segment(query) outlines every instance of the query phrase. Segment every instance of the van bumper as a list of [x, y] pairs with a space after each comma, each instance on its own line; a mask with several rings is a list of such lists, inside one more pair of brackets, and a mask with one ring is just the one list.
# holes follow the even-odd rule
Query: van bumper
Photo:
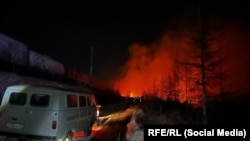
[[92, 136], [86, 136], [88, 137], [80, 138], [73, 138], [72, 141], [90, 141], [92, 138]]
[[11, 139], [12, 140], [18, 141], [20, 140], [23, 141], [21, 140], [25, 141], [27, 140], [38, 141], [56, 141], [56, 137], [54, 136], [44, 136], [30, 135], [26, 135], [14, 133], [2, 132], [0, 132], [0, 139], [1, 141], [5, 141], [6, 139], [6, 141]]

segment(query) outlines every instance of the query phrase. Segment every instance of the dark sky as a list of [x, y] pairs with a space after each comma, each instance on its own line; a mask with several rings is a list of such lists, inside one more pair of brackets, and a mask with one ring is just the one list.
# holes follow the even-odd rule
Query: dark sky
[[[94, 47], [93, 62], [93, 75], [102, 79], [106, 79], [115, 74], [119, 69], [128, 59], [128, 48], [133, 42], [144, 43], [149, 43], [155, 40], [166, 30], [185, 25], [180, 19], [186, 15], [192, 15], [196, 12], [197, 1], [193, 0], [187, 2], [183, 2], [179, 1], [168, 1], [162, 5], [134, 6], [136, 5], [124, 6], [118, 3], [118, 6], [106, 5], [96, 5], [80, 4], [77, 6], [72, 6], [60, 5], [55, 3], [51, 4], [36, 4], [32, 5], [32, 3], [26, 4], [20, 2], [5, 4], [1, 4], [0, 25], [0, 32], [20, 41], [27, 45], [31, 49], [41, 54], [45, 54], [58, 61], [66, 65], [85, 72], [89, 72], [90, 62], [90, 48]], [[228, 19], [232, 18], [237, 19], [247, 19], [249, 14], [246, 2], [231, 1], [215, 2], [208, 2], [207, 3], [208, 10], [215, 15], [221, 14], [223, 18]], [[190, 21], [186, 21], [188, 26]], [[243, 5], [245, 7], [239, 7]]]

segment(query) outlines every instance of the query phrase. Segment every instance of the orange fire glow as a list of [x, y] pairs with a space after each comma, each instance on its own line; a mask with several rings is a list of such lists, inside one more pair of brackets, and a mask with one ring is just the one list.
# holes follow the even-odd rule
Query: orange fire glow
[[[114, 89], [120, 92], [121, 95], [126, 96], [141, 96], [145, 94], [151, 94], [163, 99], [166, 99], [171, 97], [182, 102], [195, 103], [200, 103], [201, 97], [200, 74], [200, 68], [189, 67], [185, 65], [178, 64], [174, 61], [179, 60], [185, 62], [191, 62], [189, 49], [192, 48], [192, 44], [190, 43], [190, 39], [187, 35], [167, 32], [157, 41], [149, 45], [144, 45], [136, 43], [132, 44], [129, 49], [130, 58], [123, 68], [121, 77], [114, 82]], [[241, 52], [237, 47], [239, 43], [244, 48], [249, 46], [249, 44], [245, 44], [250, 36], [243, 36], [246, 38], [242, 38], [242, 33], [236, 28], [228, 27], [224, 29], [225, 36], [220, 36], [211, 44], [211, 48], [215, 50], [220, 47], [224, 47], [223, 54], [227, 54], [228, 59], [221, 68], [231, 75], [236, 72], [237, 67], [241, 70], [245, 69], [246, 67], [242, 60], [236, 57], [232, 52]], [[215, 87], [207, 87], [208, 93], [214, 94], [218, 94], [219, 89]], [[212, 79], [207, 83], [212, 83], [217, 87], [219, 82]], [[248, 73], [244, 71], [240, 78], [233, 78], [237, 79], [241, 79], [243, 75]], [[173, 95], [175, 94], [169, 95], [174, 91], [179, 94]], [[169, 80], [175, 80], [179, 83], [175, 83]], [[228, 85], [229, 80], [227, 80], [224, 85]], [[194, 81], [195, 77], [199, 79]], [[248, 77], [242, 80], [249, 78], [249, 74]], [[248, 85], [248, 83], [243, 85]]]
[[150, 45], [133, 44], [129, 49], [130, 59], [124, 67], [123, 69], [124, 77], [116, 82], [114, 86], [116, 90], [117, 90], [124, 96], [141, 96], [146, 93], [154, 90], [152, 89], [158, 89], [164, 78], [164, 76], [167, 76], [171, 74], [173, 70], [173, 59], [179, 59], [185, 57], [181, 54], [185, 54], [185, 49], [188, 45], [185, 45], [185, 37], [181, 37], [183, 42], [180, 42], [179, 39], [169, 34], [167, 34], [162, 37], [162, 39]]

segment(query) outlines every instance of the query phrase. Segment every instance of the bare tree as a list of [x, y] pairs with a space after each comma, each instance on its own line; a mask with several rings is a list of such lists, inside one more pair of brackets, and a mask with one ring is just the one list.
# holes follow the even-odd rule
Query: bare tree
[[161, 92], [160, 96], [161, 94], [161, 99], [162, 99], [166, 100], [168, 97], [167, 93], [168, 94], [167, 90], [168, 92], [167, 85], [167, 75], [164, 73], [162, 76], [160, 86], [160, 94]]
[[166, 83], [167, 82], [166, 90], [167, 94], [167, 100], [179, 101], [179, 93], [180, 95], [179, 91], [180, 93], [179, 84], [179, 75], [177, 71], [175, 70], [174, 70], [172, 75], [168, 75], [167, 79]]
[[222, 71], [222, 66], [223, 62], [226, 58], [222, 57], [223, 52], [222, 48], [218, 47], [217, 48], [213, 47], [213, 45], [216, 41], [217, 38], [215, 33], [218, 28], [214, 28], [214, 27], [209, 25], [209, 19], [207, 13], [205, 13], [204, 3], [199, 0], [198, 9], [198, 28], [196, 33], [197, 33], [192, 39], [192, 43], [194, 48], [192, 50], [193, 52], [191, 56], [193, 62], [190, 63], [192, 67], [201, 70], [199, 71], [193, 75], [194, 81], [196, 81], [196, 86], [200, 86], [201, 92], [201, 97], [203, 113], [204, 120], [203, 123], [207, 125], [207, 98], [209, 94], [208, 92], [208, 88], [214, 87], [218, 87], [218, 85], [214, 82], [219, 80], [221, 89], [222, 92], [223, 88], [223, 82], [222, 84], [224, 78], [225, 72]]

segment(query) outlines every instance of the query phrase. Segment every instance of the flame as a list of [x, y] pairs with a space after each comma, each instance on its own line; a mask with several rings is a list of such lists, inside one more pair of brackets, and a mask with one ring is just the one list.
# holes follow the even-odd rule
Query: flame
[[[174, 32], [166, 32], [160, 39], [149, 45], [145, 45], [136, 43], [132, 44], [129, 48], [130, 57], [127, 63], [123, 66], [122, 70], [121, 77], [114, 82], [114, 89], [120, 92], [124, 96], [141, 96], [147, 94], [151, 94], [163, 99], [172, 98], [181, 102], [196, 103], [196, 104], [201, 102], [201, 81], [200, 68], [189, 67], [184, 65], [179, 65], [174, 61], [179, 60], [188, 62], [199, 63], [200, 59], [190, 59], [192, 45], [190, 42], [190, 35], [185, 34], [181, 34]], [[229, 75], [236, 76], [235, 74], [240, 74], [231, 79], [223, 82], [225, 89], [231, 89], [234, 88], [227, 83], [236, 80], [237, 85], [239, 85], [245, 88], [250, 88], [249, 83], [246, 83], [247, 81], [241, 85], [241, 80], [249, 80], [249, 75], [247, 75], [250, 69], [246, 67], [247, 59], [242, 56], [247, 56], [249, 48], [249, 35], [244, 34], [234, 26], [229, 26], [221, 30], [220, 34], [224, 32], [224, 36], [210, 35], [218, 38], [209, 47], [214, 51], [221, 47], [224, 47], [223, 55], [227, 55], [228, 58], [220, 69], [230, 74]], [[218, 94], [220, 90], [218, 88], [219, 82], [210, 78], [207, 82], [216, 85], [213, 87], [207, 87], [208, 94]], [[178, 83], [174, 83], [170, 80], [178, 80]], [[178, 95], [171, 94], [174, 90]], [[241, 49], [236, 47], [241, 45]], [[214, 72], [219, 72], [217, 68]], [[242, 52], [243, 48], [245, 52]]]
[[129, 96], [131, 97], [135, 97], [136, 95], [132, 92], [131, 91]]
[[[124, 76], [115, 83], [114, 88], [120, 92], [124, 96], [141, 96], [146, 93], [153, 90], [153, 88], [158, 89], [157, 87], [162, 84], [163, 75], [167, 76], [171, 74], [173, 70], [173, 60], [177, 58], [175, 57], [182, 58], [182, 51], [185, 50], [186, 45], [184, 43], [186, 42], [180, 42], [174, 37], [168, 34], [166, 34], [161, 40], [157, 42], [150, 45], [142, 45], [136, 43], [129, 47], [130, 59], [127, 63], [123, 68]], [[183, 48], [180, 50], [175, 48]], [[184, 36], [183, 39], [185, 41]]]

